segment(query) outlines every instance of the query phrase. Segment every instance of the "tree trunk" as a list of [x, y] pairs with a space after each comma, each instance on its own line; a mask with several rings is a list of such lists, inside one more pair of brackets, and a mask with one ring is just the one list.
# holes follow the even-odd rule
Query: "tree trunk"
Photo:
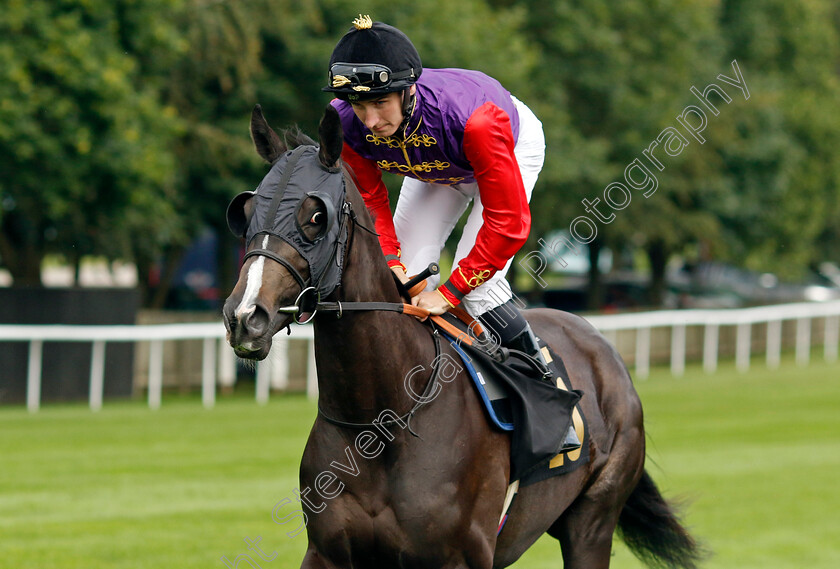
[[73, 287], [79, 287], [81, 284], [81, 257], [78, 255], [73, 255], [70, 261], [73, 268], [73, 281], [71, 285]]
[[589, 263], [587, 293], [587, 308], [590, 310], [598, 310], [604, 305], [604, 292], [603, 281], [599, 266], [598, 261], [603, 245], [601, 239], [596, 239], [588, 244], [588, 253]]
[[42, 286], [41, 270], [43, 257], [42, 253], [33, 247], [29, 247], [17, 253], [13, 258], [3, 255], [4, 263], [10, 272], [16, 287], [38, 287]]
[[151, 270], [152, 262], [144, 255], [136, 253], [134, 258], [134, 262], [137, 269], [138, 283], [138, 288], [140, 292], [140, 306], [146, 308], [149, 306], [151, 293], [150, 286]]
[[43, 252], [37, 240], [37, 230], [30, 227], [22, 228], [13, 216], [4, 216], [0, 221], [0, 259], [12, 276], [15, 287], [42, 287], [41, 268], [43, 260]]
[[26, 255], [15, 271], [11, 271], [15, 286], [34, 287], [39, 287], [43, 285], [41, 275], [42, 257], [37, 253], [33, 251]]
[[167, 297], [172, 287], [172, 284], [185, 252], [185, 247], [172, 247], [166, 251], [158, 285], [153, 292], [149, 302], [149, 308], [159, 310], [164, 308]]
[[651, 279], [649, 284], [648, 295], [649, 301], [652, 307], [659, 308], [664, 304], [664, 300], [667, 283], [666, 282], [666, 269], [667, 263], [670, 253], [663, 241], [658, 240], [650, 243], [647, 248], [648, 257], [651, 267]]

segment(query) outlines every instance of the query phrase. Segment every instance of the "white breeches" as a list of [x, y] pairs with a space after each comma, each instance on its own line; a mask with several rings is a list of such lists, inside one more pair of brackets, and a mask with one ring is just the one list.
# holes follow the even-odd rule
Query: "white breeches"
[[[401, 259], [409, 275], [417, 274], [432, 262], [437, 262], [448, 238], [472, 200], [473, 204], [457, 246], [453, 263], [454, 268], [474, 246], [479, 229], [483, 222], [483, 211], [477, 182], [452, 185], [429, 183], [406, 177], [403, 182], [393, 217], [397, 236], [401, 246]], [[514, 152], [521, 174], [528, 202], [544, 162], [545, 146], [542, 124], [525, 104], [513, 97], [519, 116], [519, 133]], [[503, 304], [512, 298], [511, 288], [505, 277], [511, 263], [509, 259], [504, 268], [464, 297], [461, 305], [474, 317]], [[430, 279], [426, 290], [431, 290], [440, 285], [440, 274]]]

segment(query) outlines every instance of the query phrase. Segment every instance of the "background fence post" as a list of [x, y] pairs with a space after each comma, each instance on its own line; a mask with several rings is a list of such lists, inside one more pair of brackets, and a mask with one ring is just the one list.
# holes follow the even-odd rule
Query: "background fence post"
[[258, 404], [263, 405], [267, 404], [269, 400], [270, 388], [271, 364], [271, 360], [268, 357], [257, 364], [256, 372], [255, 399]]
[[742, 322], [737, 325], [736, 347], [736, 367], [740, 372], [747, 372], [750, 366], [751, 344], [751, 323], [747, 322]]
[[236, 381], [236, 359], [233, 351], [224, 337], [218, 340], [218, 381], [221, 386], [225, 388], [233, 388]]
[[640, 379], [646, 379], [649, 377], [650, 365], [650, 345], [651, 327], [642, 327], [636, 329], [636, 376]]
[[810, 358], [811, 324], [811, 319], [806, 317], [797, 319], [796, 334], [796, 363], [800, 366], [808, 365]]
[[310, 399], [317, 399], [319, 391], [318, 389], [317, 372], [316, 362], [315, 358], [314, 339], [310, 339], [307, 343], [307, 364], [306, 368], [307, 388], [307, 397]]
[[216, 338], [208, 337], [203, 340], [203, 352], [202, 357], [203, 361], [202, 372], [202, 403], [205, 408], [210, 409], [214, 407], [215, 403], [216, 365]]
[[26, 398], [28, 411], [33, 413], [38, 411], [40, 406], [42, 361], [43, 341], [39, 340], [32, 340], [30, 344], [29, 351], [27, 375], [27, 394]]
[[719, 345], [719, 324], [706, 324], [704, 331], [703, 362], [703, 368], [706, 373], [712, 373], [717, 370]]
[[150, 340], [149, 361], [148, 396], [148, 404], [151, 409], [156, 410], [160, 408], [161, 404], [161, 399], [163, 372], [163, 340]]
[[782, 324], [782, 320], [774, 320], [767, 323], [766, 358], [767, 366], [772, 369], [776, 369], [780, 366], [781, 358]]
[[685, 370], [686, 344], [686, 326], [682, 324], [676, 324], [672, 327], [671, 344], [671, 369], [672, 375], [679, 377], [683, 375]]
[[105, 342], [102, 340], [95, 340], [92, 345], [90, 378], [89, 397], [89, 405], [91, 410], [98, 411], [102, 408], [104, 385], [105, 351]]
[[840, 315], [827, 316], [825, 321], [824, 344], [824, 357], [826, 361], [832, 363], [838, 361], [838, 343], [840, 340]]

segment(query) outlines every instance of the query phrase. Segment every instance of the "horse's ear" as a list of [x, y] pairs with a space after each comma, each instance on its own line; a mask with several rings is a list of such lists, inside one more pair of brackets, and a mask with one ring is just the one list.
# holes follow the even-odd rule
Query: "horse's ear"
[[320, 143], [319, 158], [322, 164], [328, 168], [332, 168], [336, 166], [341, 154], [343, 146], [343, 136], [340, 118], [337, 111], [332, 105], [328, 104], [324, 114], [319, 125], [319, 135]]
[[259, 104], [254, 107], [251, 118], [250, 129], [251, 136], [254, 142], [258, 154], [265, 160], [270, 163], [275, 162], [281, 155], [287, 151], [287, 147], [277, 134], [268, 124], [262, 112], [261, 106]]
[[256, 192], [252, 191], [247, 191], [239, 194], [233, 198], [227, 209], [226, 216], [228, 227], [235, 236], [239, 238], [245, 238], [247, 230], [254, 212], [254, 202], [253, 198]]

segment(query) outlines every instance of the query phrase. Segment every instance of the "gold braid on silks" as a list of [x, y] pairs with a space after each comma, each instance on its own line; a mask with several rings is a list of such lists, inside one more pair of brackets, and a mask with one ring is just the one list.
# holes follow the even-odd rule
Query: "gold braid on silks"
[[451, 166], [451, 163], [438, 160], [431, 162], [425, 162], [418, 164], [410, 165], [399, 164], [398, 162], [385, 160], [378, 160], [377, 165], [382, 169], [388, 170], [395, 169], [404, 174], [421, 172], [425, 173], [429, 173], [435, 170], [445, 170]]
[[476, 271], [471, 277], [467, 279], [465, 275], [459, 266], [459, 270], [469, 286], [474, 289], [484, 283], [490, 275], [490, 270], [484, 270]]
[[342, 75], [335, 75], [333, 78], [332, 87], [336, 88], [341, 87], [350, 83], [352, 81], [346, 77]]
[[417, 147], [424, 146], [427, 148], [437, 144], [436, 139], [428, 134], [419, 134], [414, 133], [407, 138], [402, 142], [398, 139], [394, 137], [379, 137], [374, 134], [370, 134], [366, 135], [366, 141], [370, 142], [378, 146], [383, 144], [391, 148], [401, 148], [409, 146]]
[[[344, 86], [353, 82], [345, 76], [341, 75], [337, 75], [333, 77], [332, 86], [335, 88]], [[362, 92], [370, 91], [370, 87], [359, 85], [352, 87], [353, 91]]]

